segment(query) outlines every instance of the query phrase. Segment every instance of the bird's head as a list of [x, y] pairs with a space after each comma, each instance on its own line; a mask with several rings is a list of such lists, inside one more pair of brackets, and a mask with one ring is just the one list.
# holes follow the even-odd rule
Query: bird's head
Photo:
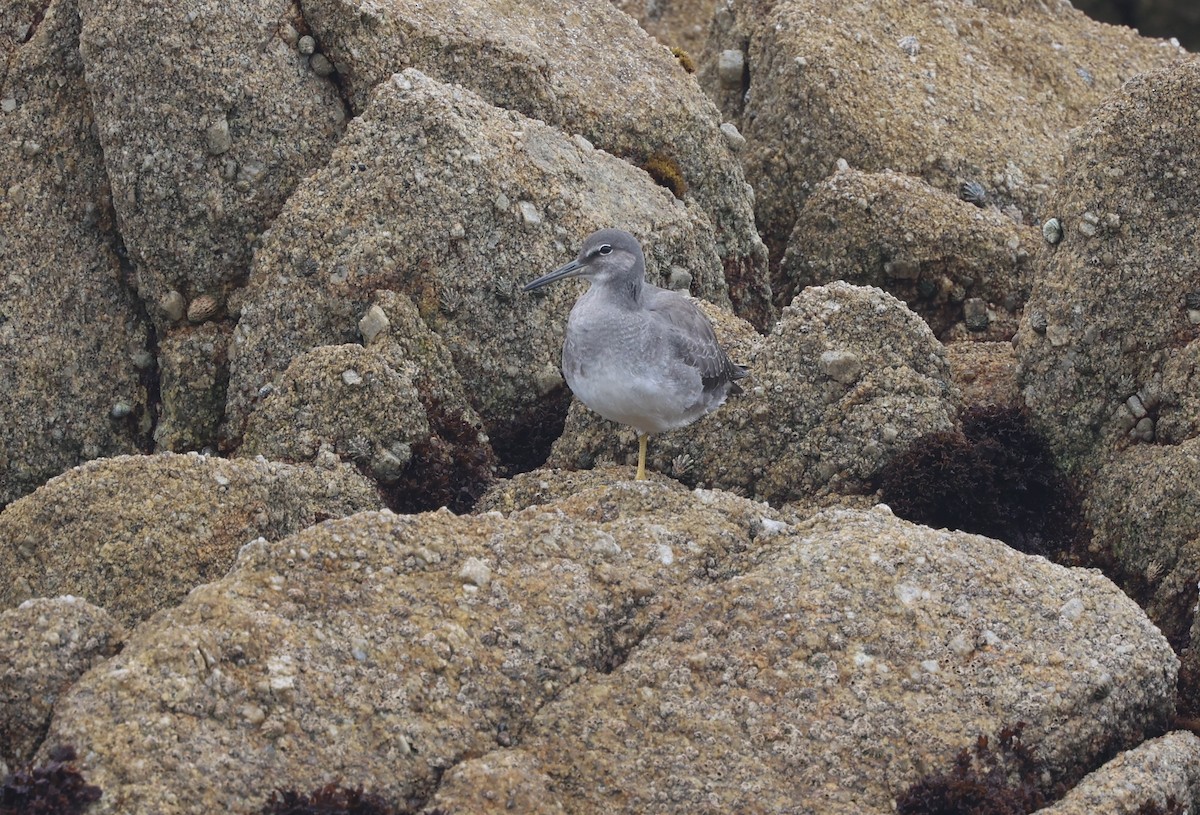
[[524, 285], [524, 291], [532, 291], [553, 282], [572, 277], [581, 277], [596, 285], [630, 286], [636, 290], [644, 280], [645, 268], [645, 259], [639, 243], [633, 235], [617, 229], [605, 229], [593, 233], [587, 237], [577, 257], [572, 261]]

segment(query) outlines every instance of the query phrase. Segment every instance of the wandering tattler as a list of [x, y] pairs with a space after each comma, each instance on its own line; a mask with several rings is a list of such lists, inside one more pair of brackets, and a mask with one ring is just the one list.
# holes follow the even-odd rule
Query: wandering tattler
[[746, 368], [733, 364], [718, 343], [711, 323], [695, 304], [681, 294], [645, 282], [645, 258], [636, 237], [624, 231], [606, 228], [587, 237], [576, 259], [524, 286], [526, 292], [565, 278], [584, 277], [592, 285], [576, 302], [567, 321], [562, 357], [563, 376], [571, 390], [582, 403], [605, 418], [632, 427], [639, 436], [638, 480], [644, 480], [648, 435], [687, 425], [722, 406], [728, 394], [742, 392], [736, 381], [748, 375]]

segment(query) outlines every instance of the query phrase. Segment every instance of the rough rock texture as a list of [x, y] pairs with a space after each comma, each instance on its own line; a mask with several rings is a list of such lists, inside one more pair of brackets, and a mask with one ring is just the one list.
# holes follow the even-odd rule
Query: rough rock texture
[[1113, 453], [1141, 443], [1177, 444], [1200, 433], [1200, 286], [1194, 274], [1200, 251], [1194, 240], [1194, 199], [1200, 195], [1200, 184], [1192, 170], [1200, 161], [1197, 111], [1200, 107], [1200, 61], [1194, 59], [1132, 80], [1101, 107], [1075, 137], [1062, 180], [1046, 207], [1062, 223], [1063, 239], [1040, 256], [1032, 293], [1017, 338], [1019, 377], [1028, 406], [1066, 468], [1084, 475]]
[[774, 260], [779, 258], [805, 199], [841, 158], [865, 171], [894, 170], [919, 177], [940, 190], [955, 193], [963, 182], [977, 182], [994, 204], [1016, 206], [1027, 224], [1040, 220], [1039, 200], [1061, 168], [1067, 130], [1083, 122], [1095, 105], [1132, 76], [1179, 58], [1182, 52], [1139, 37], [1134, 32], [1093, 22], [1063, 0], [996, 0], [929, 4], [890, 0], [863, 5], [826, 0], [787, 0], [776, 3], [722, 3], [701, 64], [700, 80], [748, 142], [742, 155], [748, 181], [755, 187], [757, 221]]
[[23, 765], [29, 761], [45, 733], [55, 701], [85, 671], [117, 652], [125, 634], [105, 610], [71, 596], [30, 600], [17, 607], [0, 612], [0, 760], [15, 766]]
[[77, 44], [80, 26], [76, 2], [63, 0], [50, 3], [6, 3], [0, 6], [0, 182], [0, 507], [31, 491], [48, 478], [87, 459], [136, 451], [149, 441], [148, 393], [141, 377], [153, 367], [153, 356], [147, 353], [147, 331], [123, 277], [111, 202]]
[[[614, 482], [601, 473], [571, 497], [504, 515], [366, 513], [314, 526], [286, 540], [246, 546], [230, 573], [136, 628], [122, 653], [85, 675], [58, 705], [47, 740], [89, 745], [83, 769], [106, 793], [92, 813], [253, 812], [274, 787], [307, 789], [345, 777], [391, 800], [424, 804], [446, 771], [446, 798], [466, 808], [466, 796], [493, 793], [526, 797], [538, 811], [720, 812], [885, 810], [895, 792], [1005, 722], [1025, 721], [1054, 778], [1082, 775], [1108, 746], [1125, 747], [1170, 716], [1176, 662], [1169, 648], [1132, 602], [1095, 571], [1062, 569], [984, 538], [929, 530], [897, 520], [887, 510], [830, 512], [798, 526], [764, 506], [728, 495], [651, 482]], [[540, 474], [530, 473], [525, 486], [493, 491], [503, 502], [529, 487]], [[472, 776], [488, 787], [464, 789]]]
[[946, 345], [946, 354], [953, 382], [961, 392], [963, 406], [980, 405], [1007, 405], [1018, 406], [1022, 404], [1021, 393], [1016, 380], [1017, 361], [1011, 342], [985, 342], [961, 341]]
[[229, 377], [228, 352], [233, 329], [229, 323], [207, 322], [200, 325], [183, 327], [172, 330], [158, 342], [158, 356], [161, 415], [153, 433], [157, 449], [179, 451], [198, 450], [215, 444], [224, 410]]
[[1194, 812], [1200, 805], [1200, 740], [1191, 732], [1177, 731], [1147, 742], [1118, 756], [1085, 778], [1060, 801], [1038, 811], [1039, 815], [1138, 815], [1142, 813], [1175, 813]]
[[410, 65], [441, 81], [463, 85], [497, 106], [521, 112], [568, 133], [580, 133], [601, 149], [644, 168], [700, 207], [712, 222], [732, 300], [740, 315], [764, 328], [772, 316], [766, 273], [766, 252], [752, 218], [753, 194], [747, 187], [735, 151], [742, 143], [739, 135], [722, 130], [718, 111], [672, 54], [606, 0], [577, 0], [566, 7], [554, 0], [426, 0], [420, 3], [386, 0], [365, 4], [352, 0], [314, 0], [304, 3], [305, 16], [326, 55], [336, 67], [355, 113], [364, 112], [371, 89]]
[[678, 599], [613, 673], [574, 684], [539, 712], [522, 743], [552, 779], [567, 812], [888, 812], [896, 794], [930, 768], [949, 768], [956, 752], [1005, 722], [1028, 721], [1027, 737], [1058, 778], [1094, 765], [1108, 744], [1134, 744], [1145, 728], [1161, 727], [1170, 713], [1176, 662], [1166, 643], [1129, 599], [1095, 571], [1062, 569], [988, 539], [912, 526], [879, 509], [872, 512], [830, 511], [758, 550], [758, 564], [744, 574]]
[[413, 445], [427, 443], [431, 430], [413, 380], [412, 366], [360, 345], [319, 346], [294, 358], [277, 386], [252, 415], [239, 453], [244, 456], [262, 455], [271, 460], [313, 462], [323, 449], [332, 449], [343, 460], [360, 461], [375, 479], [392, 482], [411, 460]]
[[[568, 685], [619, 662], [656, 615], [655, 596], [677, 588], [690, 593], [709, 581], [712, 564], [749, 549], [755, 531], [675, 486], [628, 483], [592, 488], [592, 520], [575, 520], [562, 512], [538, 507], [513, 520], [496, 513], [458, 518], [445, 511], [413, 516], [369, 512], [312, 527], [285, 541], [247, 545], [227, 577], [196, 589], [181, 603], [137, 627], [120, 656], [87, 675], [59, 706], [48, 740], [88, 745], [86, 776], [106, 793], [90, 813], [254, 812], [273, 787], [310, 789], [341, 777], [395, 800], [426, 799], [443, 771], [462, 760], [518, 739], [538, 708]], [[759, 535], [778, 534], [771, 509], [741, 501], [760, 522]], [[159, 747], [164, 733], [174, 740], [170, 752]]]
[[[943, 349], [925, 324], [894, 297], [876, 289], [838, 283], [805, 289], [792, 302], [771, 334], [761, 339], [744, 325], [730, 358], [749, 367], [750, 377], [740, 382], [745, 392], [693, 425], [651, 438], [648, 466], [689, 483], [729, 489], [774, 503], [804, 498], [820, 492], [847, 493], [871, 492], [870, 481], [888, 459], [921, 435], [954, 427], [957, 404]], [[603, 420], [576, 402], [572, 405], [564, 434], [553, 450], [549, 465], [574, 469], [606, 461], [637, 462], [637, 443], [633, 431]], [[717, 336], [727, 344], [734, 331], [718, 323]]]
[[1030, 259], [1042, 241], [1040, 230], [1018, 224], [993, 206], [979, 207], [930, 186], [920, 179], [894, 172], [866, 173], [845, 168], [821, 182], [805, 202], [790, 237], [780, 270], [788, 285], [780, 293], [788, 301], [797, 289], [839, 280], [882, 288], [900, 299], [924, 319], [944, 342], [951, 333], [976, 339], [1009, 340], [1017, 328], [1016, 313], [1028, 296], [1031, 279]]
[[[293, 0], [246, 0], [217, 4], [196, 0], [167, 5], [151, 0], [79, 0], [83, 27], [79, 41], [116, 216], [137, 292], [162, 342], [163, 425], [154, 432], [157, 450], [194, 450], [216, 443], [228, 377], [226, 301], [248, 276], [252, 251], [260, 235], [304, 176], [325, 161], [345, 127], [346, 109], [334, 82], [317, 75], [297, 46], [303, 14]], [[224, 324], [196, 336], [189, 327], [214, 320]]]
[[712, 0], [610, 0], [614, 6], [636, 19], [640, 26], [662, 43], [673, 49], [682, 49], [692, 61], [698, 58], [705, 44], [713, 15], [715, 4]]
[[1197, 599], [1197, 578], [1200, 568], [1200, 439], [1194, 439], [1177, 446], [1142, 446], [1125, 452], [1101, 469], [1094, 479], [1084, 507], [1094, 530], [1093, 549], [1113, 562], [1114, 577], [1132, 595], [1141, 601], [1148, 614], [1184, 659], [1181, 706], [1191, 713], [1200, 713], [1200, 642], [1195, 639], [1193, 626]]
[[[495, 458], [473, 411], [460, 399], [441, 401], [426, 386], [438, 387], [400, 343], [412, 344], [416, 337], [388, 334], [368, 347], [353, 344], [317, 347], [296, 357], [286, 370], [278, 387], [258, 405], [250, 420], [239, 456], [262, 455], [271, 460], [312, 462], [329, 450], [344, 461], [356, 463], [371, 477], [392, 492], [398, 508], [433, 509], [445, 504], [455, 509], [469, 508], [494, 476]], [[412, 304], [406, 305], [415, 323], [423, 328]]]
[[224, 574], [242, 546], [259, 535], [278, 539], [322, 520], [382, 506], [371, 483], [348, 467], [312, 468], [253, 461], [231, 461], [190, 454], [162, 454], [153, 456], [125, 456], [91, 462], [59, 476], [0, 513], [0, 575], [0, 607], [13, 606], [28, 598], [72, 594], [102, 607], [123, 624], [132, 625], [157, 610], [176, 604], [195, 586]]
[[297, 46], [300, 11], [290, 0], [243, 0], [214, 5], [197, 0], [167, 5], [151, 0], [80, 0], [83, 31], [79, 42], [121, 231], [137, 276], [137, 288], [161, 332], [175, 321], [158, 307], [171, 290], [179, 293], [189, 305], [200, 295], [213, 295], [221, 302], [232, 287], [245, 279], [254, 241], [299, 182], [315, 166], [323, 165], [345, 126], [345, 110], [334, 83], [315, 74]]
[[297, 355], [313, 347], [354, 341], [374, 291], [388, 288], [408, 295], [425, 323], [447, 345], [465, 388], [498, 451], [522, 445], [551, 393], [561, 386], [558, 358], [568, 305], [578, 294], [576, 286], [554, 286], [543, 295], [523, 295], [520, 284], [573, 258], [585, 234], [603, 226], [622, 225], [643, 239], [652, 277], [662, 284], [678, 266], [696, 294], [728, 305], [721, 264], [708, 222], [696, 206], [678, 201], [640, 170], [542, 124], [488, 104], [468, 91], [436, 82], [411, 69], [378, 87], [364, 114], [353, 122], [327, 168], [314, 175], [289, 201], [257, 256], [234, 340], [228, 413], [230, 438], [240, 437], [255, 397]]
[[514, 749], [493, 751], [481, 757], [461, 762], [444, 775], [435, 795], [422, 811], [429, 814], [452, 815], [506, 815], [515, 812], [531, 815], [565, 815], [565, 810], [551, 791], [551, 781], [540, 769], [539, 763], [523, 750]]

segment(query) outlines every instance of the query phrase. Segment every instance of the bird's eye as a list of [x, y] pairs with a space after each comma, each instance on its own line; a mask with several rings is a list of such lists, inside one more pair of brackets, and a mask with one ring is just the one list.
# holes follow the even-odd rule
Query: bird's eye
[[598, 252], [601, 255], [609, 255], [612, 251], [612, 247], [606, 244], [599, 247]]

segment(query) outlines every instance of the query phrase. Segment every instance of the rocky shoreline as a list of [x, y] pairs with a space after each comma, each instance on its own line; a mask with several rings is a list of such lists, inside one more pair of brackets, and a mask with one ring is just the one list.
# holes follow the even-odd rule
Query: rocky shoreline
[[[80, 813], [265, 813], [282, 795], [357, 790], [393, 813], [871, 813], [939, 811], [1085, 813], [1182, 813], [1200, 808], [1200, 623], [1196, 618], [1200, 528], [1200, 280], [1195, 271], [1200, 64], [1179, 46], [1092, 21], [1063, 1], [719, 3], [516, 2], [376, 2], [28, 0], [0, 8], [0, 384], [0, 775], [39, 766], [78, 796]], [[744, 394], [696, 424], [652, 440], [650, 481], [632, 482], [632, 436], [571, 401], [557, 364], [572, 286], [525, 296], [519, 286], [570, 257], [583, 234], [613, 225], [641, 240], [651, 280], [696, 296], [734, 360], [751, 368]]]

